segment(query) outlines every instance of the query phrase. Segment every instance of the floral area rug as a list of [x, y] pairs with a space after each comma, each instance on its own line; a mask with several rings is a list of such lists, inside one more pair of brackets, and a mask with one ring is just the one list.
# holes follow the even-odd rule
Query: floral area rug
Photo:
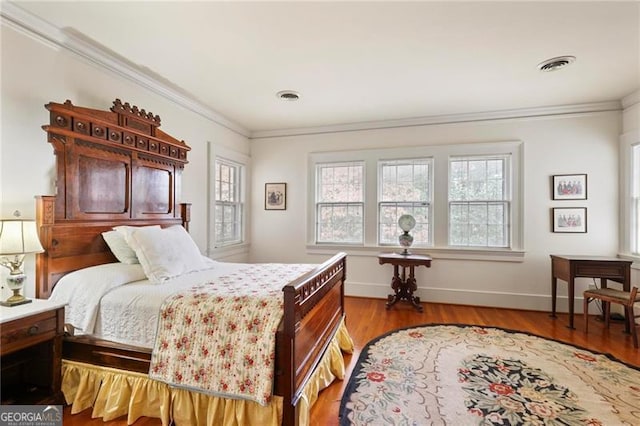
[[426, 325], [391, 332], [372, 341], [364, 348], [351, 376], [341, 402], [340, 425], [538, 425], [640, 425], [640, 370], [616, 361], [607, 356], [531, 335], [501, 329], [472, 326]]

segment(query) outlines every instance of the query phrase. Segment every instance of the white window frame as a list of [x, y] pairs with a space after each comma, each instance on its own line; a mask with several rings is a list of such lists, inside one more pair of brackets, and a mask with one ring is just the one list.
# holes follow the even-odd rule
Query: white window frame
[[[363, 241], [342, 242], [330, 241], [321, 241], [319, 235], [320, 221], [319, 217], [321, 208], [326, 207], [332, 208], [337, 207], [360, 207], [364, 218], [364, 192], [366, 189], [365, 180], [365, 170], [364, 163], [360, 161], [348, 161], [346, 162], [331, 162], [315, 163], [315, 170], [316, 176], [315, 183], [315, 219], [315, 236], [314, 241], [318, 244], [337, 244], [354, 245], [362, 244], [364, 240], [364, 220], [362, 224], [362, 229]], [[323, 168], [335, 168], [338, 167], [362, 167], [363, 179], [361, 183], [363, 192], [361, 201], [354, 200], [343, 202], [334, 202], [321, 199], [320, 195], [322, 184], [319, 176]]]
[[[378, 206], [377, 219], [377, 244], [380, 246], [393, 246], [397, 245], [397, 239], [393, 244], [382, 242], [382, 209], [383, 205], [395, 205], [397, 209], [408, 211], [410, 215], [417, 208], [426, 206], [428, 210], [428, 214], [426, 220], [420, 221], [417, 215], [413, 214], [417, 221], [418, 225], [426, 225], [428, 229], [426, 241], [414, 240], [413, 247], [429, 247], [433, 246], [433, 216], [432, 211], [433, 201], [433, 159], [429, 157], [423, 157], [419, 158], [387, 159], [381, 159], [378, 161], [377, 174], [377, 190], [378, 194], [377, 199]], [[424, 200], [409, 200], [400, 198], [393, 200], [383, 200], [384, 181], [383, 168], [387, 165], [392, 164], [396, 166], [404, 164], [413, 166], [420, 162], [428, 165], [427, 184], [428, 197]], [[396, 229], [398, 224], [395, 224]]]
[[[342, 249], [353, 255], [369, 256], [380, 251], [383, 247], [378, 244], [378, 200], [377, 170], [379, 160], [391, 159], [433, 158], [432, 219], [433, 245], [424, 249], [417, 247], [412, 250], [417, 253], [427, 253], [441, 258], [513, 261], [522, 261], [524, 254], [524, 224], [523, 163], [524, 147], [521, 141], [496, 142], [463, 144], [427, 145], [412, 147], [311, 153], [309, 157], [307, 227], [307, 248], [310, 253], [317, 254], [331, 253], [331, 250]], [[448, 246], [448, 161], [450, 156], [472, 156], [475, 155], [509, 155], [511, 159], [511, 195], [512, 199], [510, 211], [510, 246], [505, 248], [456, 247]], [[364, 243], [358, 247], [337, 244], [328, 246], [315, 244], [315, 165], [320, 162], [356, 161], [361, 160], [365, 162], [365, 172]], [[383, 248], [389, 251], [389, 245]]]
[[[250, 157], [243, 154], [209, 142], [208, 146], [209, 196], [207, 250], [207, 255], [213, 258], [221, 258], [230, 255], [249, 253], [249, 242], [247, 238], [249, 234], [248, 227], [249, 210], [247, 201], [249, 192], [250, 166]], [[239, 206], [240, 220], [239, 218], [240, 230], [239, 239], [224, 241], [218, 239], [216, 233], [216, 218], [215, 211], [217, 203], [216, 198], [216, 163], [219, 161], [238, 168], [237, 184], [238, 200], [235, 204]]]
[[[214, 238], [216, 242], [216, 247], [220, 247], [241, 244], [243, 241], [243, 214], [244, 207], [242, 190], [243, 182], [243, 165], [223, 157], [216, 156], [214, 168], [214, 179], [215, 183], [214, 194]], [[224, 183], [219, 178], [218, 168], [223, 166], [229, 169], [233, 177], [233, 182], [228, 184], [232, 197], [233, 201], [220, 200], [216, 189]], [[223, 220], [222, 224], [230, 224], [237, 228], [233, 234], [233, 238], [227, 238], [217, 234], [218, 216], [215, 211], [221, 206], [223, 210], [222, 218]], [[233, 207], [233, 218], [227, 218], [224, 213], [225, 207]]]
[[640, 262], [640, 160], [635, 156], [640, 156], [640, 130], [635, 130], [622, 135], [620, 139], [620, 182], [621, 186], [620, 209], [621, 213], [620, 222], [620, 254], [624, 257]]
[[640, 256], [640, 143], [632, 145], [632, 158], [631, 183], [630, 211], [631, 216], [630, 231], [630, 238], [631, 242], [630, 249], [632, 255], [636, 256]]
[[[449, 206], [448, 213], [448, 245], [473, 248], [506, 248], [511, 246], [510, 240], [511, 236], [510, 230], [511, 224], [511, 204], [512, 200], [511, 193], [512, 174], [511, 165], [511, 156], [508, 154], [490, 154], [486, 155], [478, 155], [450, 156], [448, 164], [449, 169], [448, 178], [448, 190], [449, 194], [448, 201]], [[451, 240], [452, 225], [451, 210], [454, 205], [463, 206], [486, 206], [487, 208], [492, 205], [502, 205], [505, 211], [503, 214], [506, 218], [504, 225], [504, 229], [506, 244], [500, 245], [478, 244], [462, 244], [456, 245]], [[494, 159], [498, 159], [503, 161], [503, 185], [502, 189], [503, 197], [499, 199], [469, 200], [454, 200], [451, 196], [451, 163], [454, 161], [464, 161], [483, 160], [488, 161]]]

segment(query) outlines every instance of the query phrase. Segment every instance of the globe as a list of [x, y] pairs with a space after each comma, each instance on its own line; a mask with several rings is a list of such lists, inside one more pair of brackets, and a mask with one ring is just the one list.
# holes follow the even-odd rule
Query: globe
[[398, 224], [401, 229], [405, 232], [408, 232], [414, 228], [416, 224], [416, 222], [413, 216], [408, 214], [403, 214], [398, 220]]

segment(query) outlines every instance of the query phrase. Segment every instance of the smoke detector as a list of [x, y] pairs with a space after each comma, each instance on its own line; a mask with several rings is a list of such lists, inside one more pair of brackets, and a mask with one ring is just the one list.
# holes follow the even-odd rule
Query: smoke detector
[[291, 101], [296, 101], [300, 99], [300, 94], [297, 92], [289, 90], [284, 90], [279, 92], [275, 95], [282, 100]]
[[549, 72], [557, 70], [566, 67], [572, 63], [577, 59], [573, 56], [559, 56], [561, 57], [556, 57], [546, 60], [542, 62], [537, 65], [538, 69], [543, 72]]

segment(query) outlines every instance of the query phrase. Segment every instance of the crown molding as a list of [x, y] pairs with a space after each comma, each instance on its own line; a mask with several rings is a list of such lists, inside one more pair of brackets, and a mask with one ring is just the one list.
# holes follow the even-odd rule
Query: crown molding
[[347, 132], [445, 124], [511, 119], [519, 119], [612, 111], [619, 111], [623, 108], [627, 108], [640, 102], [640, 89], [619, 101], [613, 101], [572, 105], [529, 108], [471, 113], [430, 116], [402, 119], [352, 123], [324, 126], [256, 131], [252, 131], [228, 119], [183, 90], [151, 72], [134, 64], [77, 33], [59, 28], [21, 8], [15, 2], [3, 1], [0, 4], [0, 14], [3, 24], [56, 48], [63, 48], [102, 68], [131, 81], [213, 122], [250, 139], [257, 139], [329, 133]]
[[276, 130], [254, 131], [250, 136], [251, 140], [266, 138], [345, 132], [386, 129], [404, 127], [409, 127], [486, 121], [510, 119], [527, 119], [539, 117], [556, 116], [613, 111], [620, 111], [622, 106], [620, 101], [608, 101], [604, 102], [557, 106], [515, 109], [484, 112], [429, 116], [405, 119], [354, 123], [326, 126]]
[[99, 45], [85, 38], [81, 34], [59, 28], [25, 10], [13, 2], [2, 1], [0, 11], [2, 19], [2, 24], [6, 25], [51, 46], [65, 49], [100, 67], [129, 80], [201, 116], [245, 137], [251, 136], [249, 130], [223, 116], [181, 89], [155, 75], [151, 72], [132, 63]]
[[640, 90], [636, 90], [636, 91], [624, 97], [621, 102], [623, 108], [626, 109], [636, 104], [640, 103]]

